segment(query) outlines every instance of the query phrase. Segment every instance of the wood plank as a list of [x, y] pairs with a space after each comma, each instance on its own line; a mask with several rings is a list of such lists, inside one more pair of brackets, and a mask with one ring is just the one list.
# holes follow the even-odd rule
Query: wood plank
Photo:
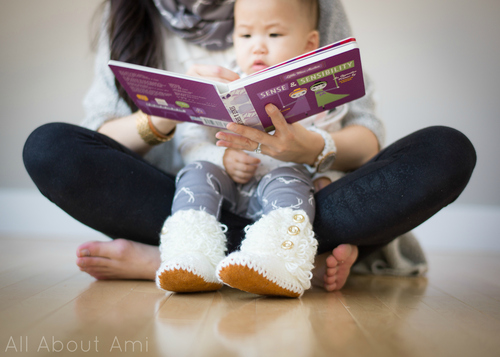
[[339, 293], [341, 301], [346, 307], [357, 323], [367, 336], [371, 344], [379, 356], [422, 356], [429, 352], [420, 346], [420, 336], [392, 309], [385, 304], [376, 296], [375, 291], [382, 288], [381, 283], [385, 281], [384, 289], [386, 294], [392, 298], [406, 294], [405, 290], [399, 288], [405, 280], [402, 280], [397, 283], [393, 280], [383, 280], [371, 281], [376, 277], [352, 276], [349, 280], [344, 290]]
[[[497, 356], [500, 349], [500, 342], [497, 337], [500, 336], [500, 321], [482, 313], [451, 296], [444, 297], [424, 297], [423, 301], [428, 307], [432, 309], [438, 318], [445, 321], [446, 329], [455, 331], [455, 336], [449, 342], [449, 347], [461, 346], [461, 354], [467, 349], [471, 353], [475, 352], [483, 356]], [[461, 335], [461, 338], [456, 337]], [[438, 329], [437, 331], [442, 332]]]
[[309, 314], [308, 318], [310, 327], [310, 332], [312, 336], [310, 345], [313, 352], [311, 355], [316, 356], [331, 356], [335, 355], [350, 356], [361, 356], [366, 355], [379, 356], [381, 352], [374, 348], [366, 333], [351, 314], [348, 307], [342, 303], [342, 293], [338, 292], [330, 293], [325, 292], [324, 289], [314, 288], [305, 293], [301, 300], [306, 309], [305, 314]]
[[28, 278], [6, 286], [0, 289], [0, 311], [3, 311], [13, 306], [26, 299], [52, 287], [63, 281], [69, 279], [79, 272], [74, 263], [70, 264], [64, 263], [60, 264], [48, 263], [39, 267], [38, 273]]
[[432, 284], [442, 291], [452, 296], [475, 309], [499, 320], [500, 318], [500, 260], [489, 256], [482, 256], [472, 255], [467, 258], [468, 264], [462, 264], [466, 259], [462, 256], [457, 254], [456, 256], [433, 256], [432, 259], [436, 268], [432, 273]]
[[475, 355], [476, 351], [487, 352], [477, 341], [472, 340], [466, 331], [455, 325], [451, 324], [425, 303], [425, 299], [445, 299], [450, 297], [439, 290], [425, 284], [426, 279], [417, 279], [382, 277], [372, 279], [371, 292], [400, 318], [402, 327], [397, 330], [400, 335], [405, 336], [397, 343], [402, 345], [402, 340], [408, 346], [413, 349], [413, 353], [418, 356], [438, 356], [443, 355], [466, 356]]
[[0, 312], [0, 321], [9, 321], [9, 323], [0, 325], [0, 335], [20, 335], [29, 328], [39, 323], [45, 318], [78, 297], [82, 293], [87, 290], [89, 285], [95, 280], [86, 274], [78, 273], [69, 278], [39, 293], [19, 301], [14, 305]]
[[[243, 352], [251, 356], [257, 354], [257, 347], [255, 343], [255, 336], [253, 332], [255, 331], [255, 303], [259, 296], [236, 290], [228, 287], [224, 287], [215, 294], [213, 301], [201, 326], [200, 333], [197, 338], [197, 343], [192, 351], [192, 356], [214, 357], [239, 355]], [[241, 349], [239, 344], [234, 344], [232, 339], [227, 337], [227, 329], [232, 329], [238, 336], [244, 336], [245, 344]]]
[[165, 293], [166, 300], [159, 309], [149, 325], [144, 329], [138, 338], [142, 340], [146, 338], [150, 341], [149, 348], [149, 354], [153, 356], [191, 356], [194, 346], [199, 343], [198, 337], [200, 333], [202, 325], [207, 315], [216, 293], [190, 294], [183, 294]]
[[[130, 293], [137, 282], [129, 282], [109, 281], [105, 282], [95, 281], [87, 285], [87, 289], [80, 293], [77, 298], [70, 301], [59, 308], [24, 331], [24, 334], [29, 336], [35, 346], [38, 347], [42, 338], [49, 339], [53, 337], [57, 340], [66, 343], [69, 341], [86, 341], [89, 339], [93, 341], [96, 336], [100, 338], [97, 333], [96, 326], [100, 326], [100, 320], [104, 318], [114, 305]], [[91, 338], [85, 333], [81, 331], [92, 331]]]

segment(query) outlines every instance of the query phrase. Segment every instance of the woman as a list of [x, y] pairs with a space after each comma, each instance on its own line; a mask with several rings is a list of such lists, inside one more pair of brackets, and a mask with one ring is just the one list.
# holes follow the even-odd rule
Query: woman
[[[82, 270], [97, 278], [152, 279], [159, 264], [158, 238], [163, 223], [169, 215], [175, 186], [172, 178], [182, 165], [168, 140], [175, 135], [176, 122], [153, 117], [149, 124], [115, 80], [107, 65], [109, 58], [227, 81], [236, 80], [237, 74], [225, 69], [234, 57], [231, 51], [232, 2], [206, 1], [194, 4], [187, 0], [109, 0], [98, 47], [94, 82], [84, 102], [87, 114], [82, 127], [58, 123], [47, 124], [35, 130], [25, 143], [24, 158], [26, 168], [39, 189], [45, 196], [79, 221], [115, 239], [110, 242], [89, 242], [79, 246], [77, 263]], [[476, 161], [473, 146], [464, 135], [450, 128], [436, 127], [421, 130], [382, 150], [384, 133], [383, 125], [373, 113], [371, 86], [367, 82], [367, 95], [349, 105], [340, 130], [331, 133], [338, 151], [332, 169], [350, 173], [330, 184], [328, 178], [316, 183], [317, 212], [314, 227], [319, 243], [316, 275], [327, 290], [338, 290], [344, 285], [352, 265], [423, 222], [458, 197], [468, 182]], [[243, 158], [242, 153], [234, 150], [224, 151], [223, 145], [236, 149], [255, 150], [284, 161], [314, 164], [324, 145], [307, 146], [309, 132], [299, 126], [287, 125], [276, 107], [268, 106], [267, 110], [277, 130], [273, 136], [234, 124], [229, 127], [235, 134], [219, 133], [221, 154], [226, 162]], [[350, 36], [350, 30], [340, 1], [320, 0], [320, 32], [323, 45]], [[229, 251], [235, 249], [241, 241], [241, 229], [250, 222], [225, 211], [221, 221], [228, 226]]]

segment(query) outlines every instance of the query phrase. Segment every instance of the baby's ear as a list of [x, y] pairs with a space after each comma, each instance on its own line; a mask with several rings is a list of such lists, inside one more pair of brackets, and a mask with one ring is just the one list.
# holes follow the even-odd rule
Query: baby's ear
[[313, 30], [308, 34], [307, 41], [306, 45], [305, 52], [308, 52], [316, 49], [319, 48], [319, 33], [317, 30]]

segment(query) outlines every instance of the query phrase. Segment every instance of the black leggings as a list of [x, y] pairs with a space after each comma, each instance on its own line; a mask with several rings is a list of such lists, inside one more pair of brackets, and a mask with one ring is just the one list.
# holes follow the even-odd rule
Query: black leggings
[[[461, 133], [451, 128], [435, 126], [418, 131], [396, 142], [380, 152], [371, 161], [320, 191], [316, 195], [317, 209], [314, 228], [319, 244], [319, 253], [330, 251], [341, 243], [348, 243], [359, 246], [359, 259], [387, 244], [396, 237], [409, 231], [422, 223], [459, 196], [468, 183], [476, 162], [476, 154], [471, 142]], [[50, 123], [37, 128], [29, 137], [24, 147], [23, 158], [27, 171], [43, 195], [76, 219], [112, 238], [122, 238], [153, 245], [159, 245], [159, 233], [165, 220], [169, 216], [175, 186], [174, 177], [159, 170], [122, 145], [102, 134], [69, 124], [61, 123]], [[251, 222], [223, 210], [221, 221], [228, 226], [228, 250], [232, 251], [238, 247], [243, 237], [243, 228]]]

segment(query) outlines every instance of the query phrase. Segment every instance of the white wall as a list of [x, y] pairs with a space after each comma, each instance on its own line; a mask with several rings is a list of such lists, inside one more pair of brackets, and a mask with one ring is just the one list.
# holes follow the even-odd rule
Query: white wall
[[413, 131], [426, 126], [438, 124], [451, 126], [462, 131], [471, 139], [477, 150], [478, 162], [470, 183], [457, 202], [465, 203], [500, 205], [500, 187], [498, 183], [500, 175], [500, 142], [497, 137], [500, 132], [500, 119], [498, 113], [498, 100], [500, 96], [500, 40], [500, 0], [438, 0], [403, 1], [399, 0], [344, 0], [344, 5], [361, 48], [365, 68], [373, 78], [379, 93], [379, 114], [386, 120], [389, 143]]
[[[389, 143], [417, 129], [434, 124], [449, 125], [462, 131], [473, 141], [478, 153], [478, 165], [470, 183], [457, 203], [468, 212], [497, 212], [500, 205], [500, 191], [498, 183], [500, 142], [497, 138], [500, 128], [498, 115], [500, 47], [498, 37], [500, 33], [500, 2], [496, 0], [467, 1], [463, 0], [417, 1], [385, 0], [345, 0], [344, 4], [362, 51], [364, 66], [378, 87], [379, 115], [386, 120]], [[93, 54], [90, 49], [91, 34], [90, 29], [91, 18], [101, 0], [0, 0], [0, 163], [0, 203], [5, 211], [13, 213], [6, 207], [19, 199], [11, 197], [33, 197], [37, 195], [21, 161], [22, 146], [29, 133], [40, 124], [53, 121], [79, 122], [83, 115], [81, 100], [91, 82]], [[499, 219], [488, 221], [487, 232], [497, 232]], [[0, 231], [12, 226], [5, 215], [0, 218]], [[462, 224], [468, 224], [473, 231], [478, 223], [466, 215]], [[446, 225], [445, 221], [437, 217], [436, 225]], [[30, 211], [31, 218], [37, 214]]]
[[30, 132], [41, 124], [54, 121], [78, 123], [83, 116], [81, 101], [92, 80], [93, 54], [91, 50], [91, 33], [90, 28], [91, 18], [101, 0], [0, 0], [0, 126], [0, 161], [2, 165], [0, 172], [0, 188], [34, 188], [23, 166], [21, 156], [23, 145]]

